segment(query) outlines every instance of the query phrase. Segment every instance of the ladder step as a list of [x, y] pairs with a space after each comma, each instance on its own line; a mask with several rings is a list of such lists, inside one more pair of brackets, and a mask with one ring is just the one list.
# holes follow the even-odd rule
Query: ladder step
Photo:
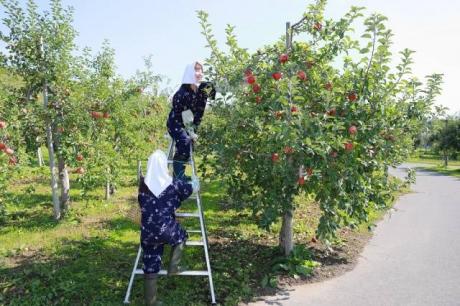
[[175, 214], [177, 218], [178, 217], [185, 217], [185, 218], [189, 217], [193, 217], [198, 218], [200, 217], [199, 213], [195, 213], [185, 212], [181, 213], [179, 212]]
[[[186, 246], [203, 246], [205, 255], [207, 270], [190, 270], [177, 273], [177, 275], [186, 276], [204, 276], [208, 278], [210, 295], [212, 305], [216, 305], [216, 300], [211, 270], [211, 264], [209, 259], [205, 229], [203, 226], [204, 216], [201, 210], [201, 200], [200, 191], [191, 195], [189, 198], [196, 200], [197, 207], [198, 211], [193, 212], [194, 208], [188, 208], [184, 207], [183, 210], [192, 210], [188, 212], [179, 212], [175, 214], [177, 217], [194, 218], [200, 218], [201, 230], [194, 229], [187, 232], [201, 234], [201, 236], [196, 235], [195, 239], [201, 239], [199, 240], [186, 241]], [[139, 262], [142, 252], [141, 246], [139, 246], [134, 268], [131, 275], [124, 301], [125, 304], [129, 304], [129, 301], [133, 283], [135, 276], [144, 274], [142, 269], [138, 269]], [[168, 151], [167, 161], [168, 165], [174, 164], [174, 140], [165, 133], [165, 137], [171, 140]], [[193, 158], [193, 148], [190, 148], [190, 159], [186, 162], [183, 163], [192, 166], [192, 175], [196, 176], [197, 171], [195, 162]], [[167, 270], [160, 270], [158, 274], [161, 275], [168, 275]]]
[[187, 240], [186, 242], [186, 246], [204, 246], [204, 242], [200, 240], [201, 241], [194, 240], [190, 240], [192, 241]]
[[[197, 276], [209, 276], [208, 271], [202, 270], [204, 271], [196, 270], [187, 270], [189, 271], [184, 271], [173, 275]], [[140, 275], [144, 274], [142, 269], [136, 269], [135, 274]], [[161, 275], [168, 275], [167, 270], [160, 270], [158, 274]]]

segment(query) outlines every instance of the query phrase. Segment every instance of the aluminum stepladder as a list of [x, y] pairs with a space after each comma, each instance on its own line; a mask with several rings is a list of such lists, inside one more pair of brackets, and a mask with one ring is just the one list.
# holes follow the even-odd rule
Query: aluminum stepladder
[[[196, 192], [189, 197], [196, 200], [197, 208], [196, 212], [177, 212], [175, 217], [184, 218], [192, 218], [199, 219], [200, 226], [200, 230], [186, 230], [190, 233], [201, 233], [201, 240], [186, 240], [186, 246], [202, 246], [204, 250], [207, 270], [197, 270], [183, 271], [174, 275], [175, 276], [207, 276], [208, 279], [211, 297], [211, 304], [216, 306], [216, 301], [210, 261], [209, 257], [207, 233], [206, 230], [201, 202], [201, 196], [200, 191]], [[131, 275], [124, 301], [125, 305], [130, 303], [130, 297], [133, 283], [136, 275], [144, 275], [143, 270], [139, 268], [139, 263], [142, 252], [141, 246], [139, 246], [133, 269]], [[168, 151], [168, 165], [172, 165], [175, 147], [173, 138], [171, 139]], [[191, 146], [190, 159], [187, 164], [191, 165], [193, 177], [197, 177], [197, 174], [193, 152], [193, 146]], [[161, 269], [158, 274], [161, 275], [168, 275], [167, 270]]]

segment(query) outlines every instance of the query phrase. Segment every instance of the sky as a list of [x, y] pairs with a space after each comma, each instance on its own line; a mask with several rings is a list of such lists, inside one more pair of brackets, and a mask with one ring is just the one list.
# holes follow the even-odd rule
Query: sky
[[[250, 1], [236, 0], [173, 0], [167, 1], [147, 0], [63, 0], [64, 5], [74, 7], [74, 25], [79, 34], [76, 42], [80, 47], [87, 46], [97, 51], [105, 39], [109, 40], [116, 53], [116, 64], [121, 75], [128, 77], [143, 67], [143, 58], [153, 54], [153, 67], [156, 72], [170, 79], [172, 88], [179, 84], [185, 66], [196, 59], [201, 60], [209, 56], [209, 50], [205, 47], [206, 43], [202, 35], [196, 11], [203, 10], [209, 13], [209, 19], [217, 39], [223, 47], [225, 40], [225, 28], [227, 24], [235, 25], [239, 45], [252, 51], [279, 38], [285, 32], [285, 24], [288, 20], [293, 23], [300, 19], [307, 6], [313, 0], [254, 0]], [[443, 92], [436, 102], [450, 108], [450, 113], [460, 111], [460, 62], [460, 0], [329, 0], [325, 14], [327, 18], [340, 18], [352, 5], [367, 7], [366, 13], [378, 12], [388, 17], [388, 27], [393, 30], [394, 53], [406, 48], [415, 50], [413, 71], [415, 75], [422, 79], [429, 73], [444, 73]], [[49, 6], [48, 0], [36, 0], [40, 7], [46, 10]]]

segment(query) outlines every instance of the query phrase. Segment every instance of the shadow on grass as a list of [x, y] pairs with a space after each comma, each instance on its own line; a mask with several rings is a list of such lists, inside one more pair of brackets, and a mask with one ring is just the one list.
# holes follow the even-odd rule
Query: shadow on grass
[[12, 203], [8, 206], [14, 206], [16, 210], [32, 209], [43, 206], [47, 206], [51, 207], [52, 199], [51, 194], [40, 194], [34, 193], [18, 192], [16, 193], [8, 193], [7, 200]]
[[421, 167], [417, 167], [415, 168], [418, 173], [418, 175], [433, 176], [450, 176], [455, 178], [460, 179], [460, 168], [458, 169], [445, 169], [441, 168]]
[[[123, 300], [138, 247], [137, 242], [126, 242], [98, 237], [93, 237], [86, 240], [66, 240], [50, 254], [38, 254], [21, 260], [19, 266], [12, 268], [0, 268], [0, 289], [3, 293], [0, 303], [11, 305], [121, 305]], [[241, 300], [248, 301], [259, 293], [258, 288], [263, 277], [271, 268], [265, 264], [278, 254], [277, 248], [254, 244], [249, 241], [233, 241], [226, 243], [219, 243], [209, 246], [217, 298], [220, 305], [235, 305]], [[159, 296], [166, 305], [208, 305], [210, 300], [207, 278], [199, 277], [162, 277], [159, 282]], [[203, 269], [202, 250], [196, 247], [184, 256], [185, 265], [195, 269]], [[131, 305], [143, 305], [142, 279], [137, 277], [133, 288]], [[131, 230], [131, 225], [118, 221], [112, 225], [120, 228], [125, 227]], [[257, 257], [260, 264], [253, 261]]]
[[136, 224], [130, 220], [124, 217], [119, 217], [117, 218], [108, 220], [103, 223], [103, 227], [114, 231], [119, 231], [121, 232], [129, 230], [134, 231], [139, 231], [140, 225]]
[[43, 230], [53, 228], [59, 224], [54, 218], [50, 196], [41, 194], [33, 194], [24, 193], [20, 194], [9, 195], [13, 202], [8, 204], [9, 207], [15, 209], [8, 209], [8, 217], [5, 226], [0, 231], [19, 229], [31, 230], [38, 229]]

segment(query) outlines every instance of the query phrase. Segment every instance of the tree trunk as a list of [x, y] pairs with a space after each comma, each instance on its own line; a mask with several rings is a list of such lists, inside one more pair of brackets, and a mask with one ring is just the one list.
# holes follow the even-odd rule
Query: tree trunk
[[[444, 167], [447, 167], [448, 165], [448, 156], [447, 149], [445, 149], [443, 150], [444, 158]], [[446, 133], [445, 131], [444, 136], [446, 138], [447, 136], [448, 120], [446, 117], [445, 122], [445, 129]], [[447, 146], [447, 140], [445, 139], [444, 142], [444, 146]]]
[[[282, 220], [282, 226], [280, 231], [279, 240], [279, 246], [283, 249], [285, 256], [288, 256], [291, 252], [294, 246], [293, 237], [293, 208], [284, 213]], [[291, 25], [288, 21], [286, 24], [286, 52], [289, 53], [291, 49], [292, 39], [291, 33], [292, 33], [291, 29]], [[289, 105], [290, 107], [292, 102], [291, 89], [291, 83], [289, 83], [289, 88], [288, 95]], [[292, 166], [292, 158], [288, 158], [288, 162]], [[289, 111], [288, 121], [291, 122], [291, 114]]]
[[112, 184], [111, 180], [114, 179], [110, 176], [109, 176], [111, 173], [112, 172], [110, 167], [107, 167], [107, 174], [108, 176], [106, 181], [105, 194], [105, 200], [109, 200], [111, 197], [115, 192], [115, 188], [114, 184]]
[[[47, 121], [46, 131], [47, 139], [47, 143], [49, 155], [49, 164], [51, 176], [51, 184], [53, 204], [54, 214], [54, 218], [58, 221], [61, 217], [61, 212], [59, 200], [58, 195], [58, 183], [56, 170], [55, 163], [53, 140], [50, 118], [48, 118]], [[44, 105], [45, 111], [47, 111], [48, 105], [48, 93], [47, 82], [45, 81], [43, 89]]]
[[142, 170], [141, 166], [142, 168], [141, 162], [139, 159], [137, 162], [137, 181], [139, 185], [140, 182], [140, 178], [142, 174]]
[[70, 194], [70, 184], [68, 172], [64, 159], [61, 157], [59, 157], [58, 168], [59, 166], [59, 176], [61, 191], [61, 198], [60, 196], [61, 207], [62, 211], [66, 212], [69, 208]]
[[111, 185], [109, 180], [108, 179], [106, 183], [105, 194], [105, 200], [109, 200], [111, 195]]
[[280, 239], [279, 244], [282, 249], [283, 249], [285, 256], [288, 256], [292, 250], [294, 246], [293, 237], [293, 210], [287, 210], [283, 216], [282, 221], [282, 226], [280, 232]]
[[41, 152], [41, 148], [40, 146], [37, 150], [37, 155], [39, 167], [42, 167], [44, 163], [43, 159], [42, 150]]

